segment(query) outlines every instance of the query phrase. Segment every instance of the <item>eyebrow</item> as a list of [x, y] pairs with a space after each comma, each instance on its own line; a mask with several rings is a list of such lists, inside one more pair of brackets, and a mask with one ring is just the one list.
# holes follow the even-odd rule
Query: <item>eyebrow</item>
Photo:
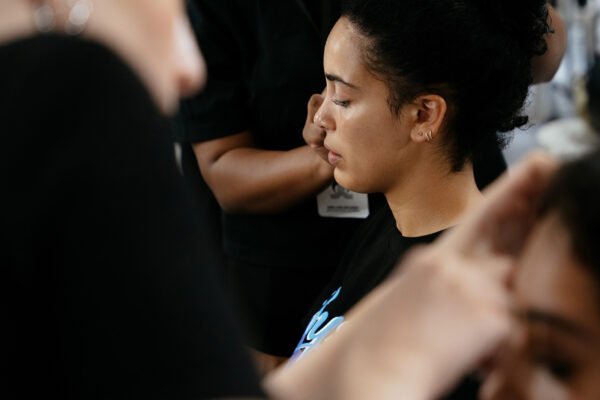
[[353, 89], [359, 89], [357, 86], [350, 83], [344, 80], [340, 77], [336, 75], [332, 74], [325, 74], [326, 79], [329, 81], [334, 82], [338, 82], [349, 87]]
[[562, 332], [581, 339], [589, 339], [592, 335], [574, 322], [555, 314], [536, 310], [529, 310], [522, 313], [522, 317], [529, 323], [547, 325], [562, 331]]

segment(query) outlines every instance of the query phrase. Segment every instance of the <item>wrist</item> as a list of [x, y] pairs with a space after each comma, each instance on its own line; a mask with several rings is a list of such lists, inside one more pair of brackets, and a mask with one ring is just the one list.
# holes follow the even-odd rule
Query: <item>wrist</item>
[[296, 362], [284, 366], [267, 377], [265, 381], [265, 389], [274, 400], [298, 400], [310, 398], [312, 400], [359, 400], [371, 398], [386, 400], [404, 399], [417, 400], [426, 400], [434, 398], [433, 389], [434, 385], [430, 378], [429, 370], [420, 357], [413, 358], [408, 354], [402, 354], [395, 352], [383, 356], [377, 349], [361, 344], [360, 337], [355, 335], [352, 327], [347, 324], [319, 347]]
[[345, 346], [347, 350], [340, 359], [337, 372], [338, 382], [345, 383], [339, 385], [337, 394], [339, 399], [357, 400], [367, 398], [375, 398], [383, 400], [407, 399], [414, 400], [426, 400], [435, 398], [432, 392], [435, 382], [432, 382], [429, 369], [423, 362], [423, 357], [412, 357], [409, 351], [405, 353], [397, 351], [383, 353], [368, 347], [354, 344]]

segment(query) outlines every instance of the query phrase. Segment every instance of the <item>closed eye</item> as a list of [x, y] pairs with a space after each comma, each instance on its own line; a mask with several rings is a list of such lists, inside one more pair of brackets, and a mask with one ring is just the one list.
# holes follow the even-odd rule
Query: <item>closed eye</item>
[[332, 99], [332, 101], [335, 105], [346, 108], [347, 107], [350, 105], [350, 101], [348, 100], [340, 100]]

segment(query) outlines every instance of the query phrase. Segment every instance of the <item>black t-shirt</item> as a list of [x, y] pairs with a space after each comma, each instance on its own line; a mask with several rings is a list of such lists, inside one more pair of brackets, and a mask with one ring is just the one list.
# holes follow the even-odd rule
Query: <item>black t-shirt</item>
[[[182, 105], [184, 140], [194, 143], [220, 138], [246, 131], [250, 131], [258, 148], [266, 150], [288, 150], [304, 145], [302, 130], [306, 116], [307, 102], [312, 94], [322, 92], [325, 86], [322, 62], [324, 44], [328, 34], [340, 14], [340, 0], [315, 1], [290, 0], [195, 0], [191, 15], [197, 37], [207, 62], [208, 78], [206, 89]], [[267, 215], [223, 214], [223, 244], [227, 255], [237, 261], [273, 267], [290, 267], [319, 270], [325, 275], [338, 260], [337, 256], [362, 220], [323, 218], [318, 215], [316, 194], [283, 212]], [[371, 197], [373, 209], [378, 205], [378, 199]]]
[[69, 399], [115, 398], [182, 399], [261, 395], [258, 381], [228, 315], [229, 311], [215, 281], [214, 271], [195, 247], [203, 238], [201, 226], [188, 203], [174, 159], [169, 123], [159, 115], [146, 89], [128, 67], [104, 47], [83, 40], [50, 35], [26, 39], [0, 46], [0, 107], [2, 176], [1, 180], [0, 223], [5, 234], [1, 247], [2, 324], [4, 337], [1, 348], [6, 369], [1, 398], [55, 397]]
[[[317, 347], [344, 322], [344, 315], [365, 296], [386, 279], [408, 249], [414, 246], [433, 242], [442, 232], [439, 232], [419, 237], [403, 237], [397, 229], [396, 222], [388, 205], [382, 207], [365, 222], [356, 232], [343, 256], [334, 278], [315, 304], [304, 333], [292, 356], [292, 360], [298, 360], [304, 353]], [[453, 391], [443, 398], [446, 400], [463, 400], [478, 399], [479, 380], [469, 376], [462, 380]]]
[[389, 207], [385, 205], [369, 218], [356, 232], [342, 257], [334, 278], [313, 307], [312, 317], [292, 357], [296, 360], [303, 353], [319, 345], [323, 340], [343, 323], [345, 314], [367, 294], [383, 281], [387, 277], [404, 253], [413, 246], [432, 242], [440, 233], [436, 233], [419, 237], [403, 237], [397, 229], [395, 220]]

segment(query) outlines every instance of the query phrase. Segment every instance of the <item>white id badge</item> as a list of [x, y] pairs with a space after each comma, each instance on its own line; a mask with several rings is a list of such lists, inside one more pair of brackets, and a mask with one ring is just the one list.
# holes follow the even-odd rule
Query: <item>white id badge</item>
[[326, 189], [317, 196], [318, 213], [321, 217], [338, 218], [356, 218], [363, 219], [369, 217], [369, 212], [368, 195], [354, 192], [348, 190], [334, 182]]

